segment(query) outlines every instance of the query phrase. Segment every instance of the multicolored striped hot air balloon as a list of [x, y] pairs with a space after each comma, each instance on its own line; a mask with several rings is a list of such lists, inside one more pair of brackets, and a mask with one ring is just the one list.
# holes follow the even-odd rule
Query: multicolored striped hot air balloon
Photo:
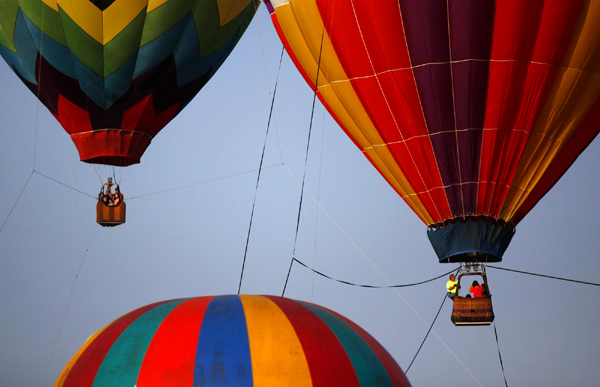
[[289, 54], [309, 85], [318, 83], [317, 94], [333, 116], [363, 153], [430, 229], [428, 235], [441, 262], [482, 260], [499, 261], [514, 235], [514, 228], [556, 182], [595, 137], [600, 127], [600, 0], [265, 0], [276, 29]]
[[365, 331], [352, 322], [336, 313], [313, 304], [272, 296], [228, 295], [173, 300], [145, 306], [121, 317], [90, 337], [67, 365], [55, 383], [55, 387], [159, 386], [163, 387], [210, 386], [296, 386], [335, 387], [410, 386], [401, 369], [385, 349]]
[[126, 166], [137, 163], [156, 134], [183, 109], [215, 73], [231, 52], [250, 22], [259, 4], [259, 0], [1, 0], [0, 5], [0, 54], [20, 78], [50, 111], [68, 132], [79, 151], [81, 160], [90, 163]]

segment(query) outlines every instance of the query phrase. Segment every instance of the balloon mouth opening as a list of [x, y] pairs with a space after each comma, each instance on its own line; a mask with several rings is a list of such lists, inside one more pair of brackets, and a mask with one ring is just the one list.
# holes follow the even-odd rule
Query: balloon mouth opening
[[110, 155], [106, 156], [101, 156], [85, 159], [80, 160], [90, 164], [96, 164], [111, 165], [119, 167], [126, 167], [131, 165], [140, 163], [140, 158], [136, 157], [124, 156], [115, 156]]
[[427, 233], [429, 239], [438, 257], [440, 263], [451, 263], [466, 262], [477, 263], [500, 262], [515, 233], [514, 225], [498, 220], [493, 221], [485, 217], [465, 217], [447, 221], [436, 227], [430, 227]]

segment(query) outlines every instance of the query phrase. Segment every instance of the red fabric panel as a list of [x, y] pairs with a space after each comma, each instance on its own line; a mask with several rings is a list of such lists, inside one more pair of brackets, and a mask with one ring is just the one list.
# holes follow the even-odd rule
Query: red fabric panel
[[58, 115], [53, 114], [55, 117], [69, 134], [92, 131], [92, 126], [88, 112], [80, 108], [63, 96], [59, 94], [58, 101]]
[[524, 1], [520, 0], [498, 0], [496, 4], [496, 14], [487, 100], [485, 130], [483, 135], [477, 213], [497, 217], [506, 197], [530, 133], [545, 102], [545, 97], [550, 89], [568, 42], [580, 8], [562, 0], [543, 1], [539, 0]]
[[[264, 296], [276, 304], [288, 318], [294, 329], [301, 343], [312, 377], [313, 387], [329, 387], [333, 386], [360, 387], [360, 385], [352, 364], [344, 349], [328, 326], [318, 317], [296, 301], [272, 296]], [[346, 359], [333, 364], [333, 359]]]
[[[425, 192], [420, 197], [426, 209], [437, 222], [450, 215], [448, 203], [442, 191], [429, 193], [426, 192], [434, 187], [442, 187], [442, 183], [426, 128], [404, 38], [403, 26], [398, 3], [394, 1], [376, 1], [335, 2], [334, 23], [328, 23], [326, 18], [331, 18], [331, 11], [326, 10], [327, 5], [332, 6], [333, 2], [317, 0], [321, 15], [340, 61], [366, 111], [386, 143], [398, 143], [389, 147], [409, 182], [416, 192]], [[373, 76], [373, 67], [377, 73], [385, 72], [378, 76], [379, 80]], [[412, 139], [416, 136], [424, 136], [420, 139]]]
[[166, 386], [192, 387], [193, 383], [196, 354], [200, 332], [204, 315], [208, 305], [214, 297], [202, 297], [191, 299], [180, 304], [165, 318], [156, 332], [147, 350], [138, 376], [137, 387]]
[[539, 201], [554, 185], [562, 176], [599, 133], [600, 129], [600, 98], [595, 104], [576, 130], [563, 147], [549, 166], [547, 170], [520, 207], [514, 218], [513, 222], [518, 223]]
[[149, 310], [168, 301], [164, 301], [140, 308], [125, 315], [111, 323], [85, 350], [73, 366], [65, 380], [63, 387], [91, 387], [97, 372], [104, 358], [113, 344], [127, 327], [140, 316]]
[[395, 387], [410, 387], [410, 384], [408, 380], [397, 363], [385, 348], [367, 332], [355, 323], [341, 315], [331, 310], [321, 306], [315, 305], [316, 306], [327, 311], [340, 319], [350, 327], [366, 342], [376, 355], [386, 370]]

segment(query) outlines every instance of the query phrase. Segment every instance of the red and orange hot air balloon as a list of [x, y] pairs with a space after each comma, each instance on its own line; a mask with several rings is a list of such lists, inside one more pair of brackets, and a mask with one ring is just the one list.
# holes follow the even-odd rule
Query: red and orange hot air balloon
[[600, 0], [265, 0], [274, 24], [287, 51], [309, 85], [314, 88], [327, 109], [368, 159], [430, 229], [428, 235], [441, 262], [500, 261], [513, 236], [515, 227], [565, 172], [598, 133], [600, 125]]

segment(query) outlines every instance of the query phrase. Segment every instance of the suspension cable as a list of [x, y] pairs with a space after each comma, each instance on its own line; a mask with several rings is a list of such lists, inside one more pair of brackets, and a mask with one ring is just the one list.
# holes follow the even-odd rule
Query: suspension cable
[[304, 263], [295, 258], [293, 260], [304, 267], [316, 274], [328, 279], [344, 284], [352, 286], [360, 287], [377, 289], [392, 288], [398, 288], [415, 286], [427, 283], [439, 279], [457, 271], [457, 269], [454, 269], [448, 272], [431, 279], [426, 280], [414, 283], [394, 285], [380, 285], [382, 286], [374, 285], [358, 284], [349, 282], [344, 280], [337, 279], [329, 276], [312, 268], [311, 268]]
[[80, 272], [84, 263], [95, 234], [98, 225], [96, 224], [93, 232], [85, 252], [81, 262], [76, 272], [75, 276], [65, 309], [62, 318], [55, 340], [53, 345], [52, 350], [41, 381], [40, 386], [42, 386], [46, 376], [50, 364], [58, 342], [61, 332], [70, 304], [76, 283]]
[[268, 137], [271, 120], [273, 111], [277, 88], [280, 69], [285, 50], [283, 46], [282, 48], [278, 70], [274, 88], [273, 96], [272, 96], [270, 109], [266, 132], [257, 176], [256, 184], [253, 202], [250, 219], [247, 237], [243, 259], [240, 278], [238, 289], [238, 295], [240, 294], [242, 285], [243, 277], [250, 237], [252, 224], [256, 201], [259, 184], [264, 158]]
[[300, 196], [297, 220], [294, 243], [290, 268], [284, 286], [282, 293], [282, 297], [284, 296], [292, 266], [296, 251], [299, 228], [300, 223], [302, 206], [308, 158], [310, 146], [310, 142], [312, 130], [315, 106], [318, 89], [319, 74], [320, 72], [323, 46], [325, 33], [325, 23], [323, 26], [318, 61], [313, 97], [307, 142], [305, 157], [303, 176], [301, 186], [301, 192]]
[[501, 367], [503, 374], [505, 385], [507, 387], [508, 387], [507, 380], [506, 381], [505, 371], [503, 365], [503, 363], [500, 351], [498, 337], [496, 328], [496, 324], [494, 321], [494, 332], [497, 345], [499, 358]]
[[501, 270], [519, 273], [529, 275], [542, 277], [552, 279], [564, 281], [577, 283], [594, 286], [600, 286], [600, 284], [599, 283], [595, 283], [583, 281], [564, 278], [534, 273], [517, 270], [504, 268], [488, 265], [487, 266], [487, 267], [496, 269]]
[[[433, 326], [436, 321], [443, 306], [445, 302], [448, 297], [447, 294], [444, 294], [444, 298], [433, 321], [429, 327], [429, 328], [422, 342], [410, 363], [404, 373], [407, 374], [419, 353], [423, 346]], [[454, 270], [452, 271], [456, 271], [458, 270]]]

